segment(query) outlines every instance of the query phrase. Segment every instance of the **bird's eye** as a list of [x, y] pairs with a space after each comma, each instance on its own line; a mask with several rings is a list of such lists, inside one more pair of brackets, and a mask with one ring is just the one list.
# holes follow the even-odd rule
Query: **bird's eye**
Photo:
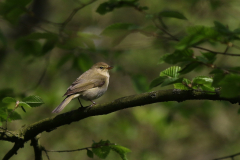
[[103, 69], [103, 67], [98, 67], [101, 69]]

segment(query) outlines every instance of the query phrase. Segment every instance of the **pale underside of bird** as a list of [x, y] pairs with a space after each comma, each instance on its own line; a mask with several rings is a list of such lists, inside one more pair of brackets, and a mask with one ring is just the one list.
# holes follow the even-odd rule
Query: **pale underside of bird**
[[82, 108], [82, 106], [81, 102], [79, 98], [81, 98], [85, 100], [90, 101], [93, 103], [91, 106], [97, 104], [91, 100], [93, 100], [98, 98], [102, 96], [106, 91], [108, 87], [109, 82], [109, 78], [110, 76], [108, 71], [113, 68], [107, 64], [103, 62], [98, 62], [85, 72], [73, 82], [71, 86], [67, 89], [67, 91], [64, 95], [64, 96], [68, 96], [61, 102], [62, 103], [51, 112], [53, 113], [57, 113], [61, 111], [72, 99], [77, 98], [78, 98], [80, 104]]

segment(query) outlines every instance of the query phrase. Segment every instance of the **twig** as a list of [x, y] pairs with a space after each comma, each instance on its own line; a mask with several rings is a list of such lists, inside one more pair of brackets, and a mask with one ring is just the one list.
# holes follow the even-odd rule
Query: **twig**
[[115, 145], [117, 144], [111, 143], [110, 144], [106, 144], [93, 147], [87, 147], [73, 150], [61, 150], [57, 151], [51, 150], [44, 150], [47, 152], [60, 152], [58, 153], [63, 152], [73, 152], [77, 151], [86, 150], [92, 148], [97, 148], [105, 146]]
[[219, 158], [213, 159], [214, 160], [219, 160], [231, 158], [233, 160], [235, 159], [233, 158], [240, 155], [240, 152], [232, 155], [231, 155]]
[[44, 69], [37, 83], [31, 88], [26, 90], [25, 93], [27, 91], [36, 89], [42, 82], [42, 81], [46, 74], [48, 66], [49, 66], [50, 55], [49, 54], [46, 58], [46, 64]]
[[8, 120], [8, 119], [10, 116], [16, 109], [17, 108], [19, 107], [19, 101], [17, 101], [15, 106], [14, 109], [9, 113], [11, 114], [8, 114], [6, 121], [6, 129], [7, 131], [7, 126], [8, 122], [7, 124]]
[[42, 149], [45, 153], [48, 159], [49, 160], [50, 160], [50, 158], [48, 154], [48, 153], [44, 147], [42, 147]]
[[[192, 46], [192, 48], [194, 48], [210, 52], [215, 54], [219, 54], [231, 56], [240, 56], [240, 54], [226, 53], [228, 49], [226, 49], [224, 53], [210, 50], [202, 47], [196, 46]], [[170, 37], [172, 38], [172, 40], [179, 42], [180, 40], [166, 30], [161, 27], [153, 20], [154, 25]]]
[[77, 12], [88, 5], [98, 0], [91, 0], [91, 1], [85, 4], [82, 4], [81, 6], [74, 9], [73, 10], [66, 20], [62, 23], [60, 24], [61, 26], [59, 30], [60, 33], [64, 30], [65, 26], [69, 23]]
[[226, 54], [229, 48], [229, 46], [227, 46], [224, 52], [224, 54]]

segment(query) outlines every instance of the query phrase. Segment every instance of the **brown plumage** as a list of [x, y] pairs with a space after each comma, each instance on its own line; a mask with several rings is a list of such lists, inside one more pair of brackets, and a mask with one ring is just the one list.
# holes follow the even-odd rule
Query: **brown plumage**
[[107, 64], [103, 62], [98, 62], [85, 72], [73, 82], [71, 86], [67, 89], [67, 92], [63, 96], [67, 96], [60, 105], [53, 110], [52, 113], [57, 113], [61, 111], [72, 99], [79, 97], [85, 100], [87, 100], [92, 101], [93, 104], [96, 104], [92, 100], [96, 99], [103, 95], [106, 91], [108, 87], [109, 82], [109, 78], [110, 76], [108, 70], [112, 69], [112, 67]]

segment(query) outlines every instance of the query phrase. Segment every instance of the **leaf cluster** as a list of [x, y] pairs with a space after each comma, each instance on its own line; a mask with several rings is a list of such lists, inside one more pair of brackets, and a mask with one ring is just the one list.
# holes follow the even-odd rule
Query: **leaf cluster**
[[122, 160], [127, 160], [126, 153], [132, 152], [129, 149], [119, 145], [116, 145], [112, 143], [108, 140], [104, 141], [102, 140], [99, 142], [94, 142], [92, 145], [92, 150], [88, 149], [87, 148], [87, 153], [88, 157], [93, 158], [94, 156], [95, 155], [101, 159], [105, 159], [109, 154], [111, 150], [115, 152], [120, 156]]

